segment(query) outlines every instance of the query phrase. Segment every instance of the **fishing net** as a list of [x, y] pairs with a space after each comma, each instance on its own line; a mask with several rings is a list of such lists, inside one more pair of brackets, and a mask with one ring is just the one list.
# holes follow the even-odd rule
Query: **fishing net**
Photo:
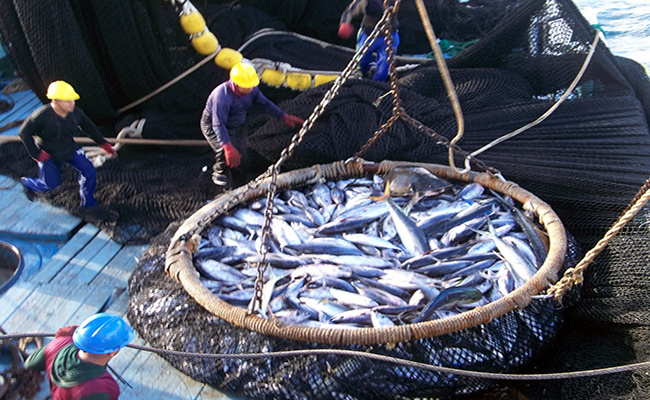
[[[224, 211], [231, 200], [241, 192], [254, 199], [260, 189], [241, 188], [234, 192], [220, 196], [186, 221], [180, 229], [160, 236], [138, 271], [129, 280], [132, 299], [129, 309], [129, 320], [144, 321], [141, 334], [155, 346], [169, 350], [188, 349], [186, 340], [191, 340], [191, 352], [237, 353], [265, 352], [318, 349], [343, 349], [448, 367], [460, 367], [478, 371], [506, 371], [524, 364], [546, 347], [557, 332], [561, 319], [561, 312], [553, 300], [535, 300], [531, 305], [497, 317], [484, 324], [474, 325], [467, 314], [469, 328], [447, 335], [431, 337], [415, 328], [410, 340], [402, 340], [399, 333], [380, 333], [369, 340], [375, 344], [365, 344], [364, 333], [350, 328], [342, 331], [317, 328], [320, 337], [301, 331], [308, 329], [295, 326], [277, 327], [274, 322], [251, 321], [258, 329], [244, 329], [231, 324], [244, 318], [245, 310], [226, 306], [223, 312], [215, 311], [222, 319], [205, 310], [221, 307], [195, 292], [188, 280], [195, 272], [185, 270], [183, 254], [179, 262], [174, 261], [179, 253], [170, 249], [167, 253], [167, 261], [155, 253], [165, 251], [170, 241], [178, 241], [179, 233], [195, 226], [206, 227], [206, 216], [212, 219]], [[253, 398], [337, 398], [360, 399], [383, 398], [434, 398], [471, 393], [489, 386], [489, 381], [424, 370], [410, 365], [400, 365], [333, 354], [327, 355], [312, 355], [283, 358], [217, 361], [205, 360], [199, 364], [191, 364], [180, 358], [171, 358], [170, 362], [189, 374], [226, 392]], [[277, 177], [279, 189], [311, 180], [313, 171], [330, 169], [329, 165], [309, 170], [296, 170]], [[566, 266], [573, 266], [581, 254], [572, 240], [566, 261]], [[551, 234], [551, 247], [547, 261], [549, 265], [558, 260], [553, 255], [558, 238]], [[491, 187], [495, 182], [474, 177], [475, 181]], [[182, 282], [182, 288], [165, 274], [164, 270]], [[559, 271], [564, 259], [563, 251], [554, 273]], [[549, 274], [548, 266], [540, 269], [540, 275]], [[541, 206], [533, 206], [549, 218]], [[551, 219], [545, 219], [545, 225], [552, 226]], [[276, 335], [261, 334], [267, 329]], [[161, 281], [151, 286], [152, 280]], [[197, 305], [193, 298], [205, 307]]]
[[[179, 83], [124, 115], [116, 112], [202, 60], [189, 45], [171, 5], [159, 0], [135, 0], [116, 3], [61, 0], [47, 2], [0, 0], [0, 36], [18, 72], [42, 100], [48, 82], [55, 79], [69, 80], [82, 96], [79, 105], [110, 135], [139, 118], [146, 117], [144, 138], [202, 139], [197, 122], [208, 92], [228, 76], [210, 61]], [[479, 155], [479, 159], [550, 204], [583, 249], [590, 249], [612, 225], [650, 174], [648, 123], [650, 109], [648, 78], [640, 64], [615, 56], [600, 42], [580, 83], [563, 104], [546, 121]], [[465, 117], [465, 135], [458, 144], [468, 153], [538, 118], [562, 95], [582, 65], [595, 33], [569, 0], [491, 1], [437, 1], [425, 1], [438, 37], [456, 41], [480, 40], [447, 61]], [[522, 371], [554, 372], [613, 366], [648, 359], [648, 322], [642, 310], [648, 303], [646, 214], [644, 209], [588, 268], [578, 304], [565, 310], [566, 323], [552, 347]], [[94, 216], [77, 209], [76, 184], [69, 175], [63, 188], [44, 199], [68, 208], [108, 231], [114, 239], [125, 243], [146, 242], [165, 230], [170, 223], [192, 212], [217, 193], [208, 180], [212, 155], [207, 148], [131, 148], [98, 170], [98, 199], [105, 204], [108, 215]], [[288, 31], [350, 47], [354, 44], [335, 38], [338, 19], [348, 1], [259, 1], [195, 3], [224, 47], [240, 48], [258, 29], [288, 30], [248, 41], [242, 52], [246, 58], [267, 58], [310, 69], [342, 69], [352, 57], [352, 50], [316, 43]], [[287, 170], [349, 158], [391, 114], [390, 84], [365, 80], [348, 80], [283, 168]], [[456, 121], [434, 61], [400, 73], [400, 91], [406, 113], [448, 140], [456, 134]], [[517, 385], [529, 398], [632, 399], [648, 397], [650, 386], [643, 372]], [[169, 296], [146, 297], [132, 308], [157, 302], [159, 314], [131, 319], [138, 332], [153, 330], [158, 322], [172, 336], [172, 328], [161, 321], [174, 310], [198, 310], [196, 304], [182, 296], [182, 289], [159, 272], [165, 239], [152, 247], [133, 279], [132, 290], [156, 292], [156, 287], [174, 287]], [[370, 161], [389, 159], [447, 164], [447, 149], [426, 133], [400, 120], [363, 156]], [[247, 120], [253, 177], [276, 159], [296, 132], [265, 115], [254, 111]], [[264, 93], [286, 111], [306, 119], [330, 85], [301, 92], [261, 85]], [[398, 54], [422, 54], [430, 51], [414, 5], [405, 1], [400, 10], [402, 39]], [[15, 177], [37, 173], [20, 144], [0, 145], [0, 173]], [[188, 351], [202, 331], [198, 328], [181, 342]], [[177, 359], [179, 368], [188, 371], [203, 362]], [[242, 351], [263, 349], [263, 340], [247, 343]], [[156, 272], [159, 279], [141, 280], [137, 275]], [[225, 327], [214, 317], [204, 321]], [[340, 370], [362, 373], [346, 365]], [[402, 58], [400, 66], [412, 63]]]

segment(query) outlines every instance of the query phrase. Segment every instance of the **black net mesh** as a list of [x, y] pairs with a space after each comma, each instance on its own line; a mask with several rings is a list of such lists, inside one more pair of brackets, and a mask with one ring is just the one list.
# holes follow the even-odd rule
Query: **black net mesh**
[[[58, 0], [48, 2], [0, 0], [0, 35], [17, 71], [43, 100], [47, 83], [55, 78], [70, 81], [82, 96], [79, 105], [110, 135], [139, 118], [148, 118], [143, 134], [147, 138], [201, 139], [198, 120], [208, 93], [228, 76], [211, 61], [159, 95], [122, 115], [117, 111], [201, 61], [178, 26], [177, 13], [169, 3], [156, 0], [132, 0], [119, 2]], [[522, 134], [479, 155], [479, 159], [550, 204], [583, 249], [590, 249], [615, 221], [650, 174], [648, 119], [650, 115], [650, 86], [643, 68], [631, 60], [614, 57], [601, 42], [578, 87], [548, 119]], [[459, 145], [468, 153], [538, 118], [563, 94], [583, 63], [595, 33], [570, 0], [488, 1], [426, 0], [438, 37], [458, 41], [481, 40], [448, 61], [465, 117], [465, 134]], [[648, 322], [643, 311], [648, 303], [646, 268], [648, 263], [645, 213], [641, 214], [589, 268], [578, 304], [566, 310], [566, 325], [547, 353], [524, 369], [531, 372], [555, 372], [616, 365], [647, 359]], [[65, 186], [44, 198], [98, 224], [121, 243], [146, 242], [217, 194], [208, 177], [212, 158], [209, 148], [129, 147], [98, 171], [98, 198], [107, 207], [95, 216], [77, 209], [76, 179], [67, 175]], [[392, 113], [391, 97], [389, 84], [356, 79], [345, 84], [283, 168], [290, 169], [349, 158]], [[240, 48], [254, 32], [264, 28], [292, 31], [337, 44], [352, 45], [335, 37], [339, 16], [348, 1], [213, 1], [195, 2], [224, 47]], [[178, 287], [159, 272], [167, 236], [161, 236], [132, 280], [132, 323], [149, 340], [174, 334], [172, 324], [182, 327], [200, 310]], [[434, 61], [398, 75], [405, 112], [449, 140], [456, 134], [457, 124]], [[650, 385], [643, 372], [580, 379], [517, 384], [527, 397], [579, 399], [648, 398]], [[315, 70], [343, 69], [353, 52], [312, 42], [287, 33], [261, 36], [241, 49], [245, 58], [265, 58]], [[387, 159], [447, 163], [446, 148], [413, 126], [399, 121], [364, 155], [369, 160]], [[244, 362], [223, 363], [217, 369], [227, 376], [222, 384], [228, 390], [250, 385], [245, 394], [262, 397], [262, 393], [294, 393], [296, 382], [292, 381], [290, 361], [318, 370], [326, 358], [298, 360], [275, 359], [250, 370], [278, 372], [265, 391], [255, 386]], [[255, 161], [249, 175], [254, 176], [274, 161], [296, 132], [266, 115], [253, 111], [247, 121], [250, 151]], [[226, 326], [216, 318], [205, 317], [198, 328], [175, 342], [190, 351], [214, 344], [210, 349], [225, 351], [221, 341], [234, 336], [230, 351], [263, 351], [265, 339], [238, 340], [253, 333]], [[307, 118], [332, 84], [301, 92], [262, 86], [263, 92], [289, 113]], [[430, 50], [413, 3], [405, 1], [400, 10], [402, 41], [398, 54], [424, 53]], [[0, 173], [17, 178], [37, 172], [20, 144], [0, 146]], [[363, 379], [363, 360], [335, 360], [339, 373]], [[203, 361], [175, 359], [174, 364], [199, 380]], [[212, 324], [224, 334], [200, 340], [202, 327]], [[430, 373], [418, 371], [421, 381], [433, 384]], [[183, 317], [165, 320], [172, 309]], [[415, 397], [408, 385], [398, 393]], [[272, 349], [304, 345], [286, 342]], [[215, 363], [204, 363], [210, 374]], [[467, 385], [475, 390], [486, 383]]]
[[[524, 309], [509, 313], [486, 324], [445, 336], [395, 344], [367, 346], [330, 346], [306, 342], [297, 342], [265, 335], [235, 326], [209, 313], [193, 300], [179, 283], [164, 274], [164, 254], [178, 225], [173, 223], [166, 232], [156, 237], [140, 261], [138, 269], [130, 279], [131, 300], [128, 317], [137, 327], [140, 334], [154, 347], [166, 350], [194, 352], [208, 354], [258, 353], [293, 350], [326, 349], [341, 349], [372, 353], [420, 363], [478, 371], [493, 372], [511, 371], [529, 362], [535, 355], [548, 348], [562, 321], [562, 314], [555, 301], [537, 300]], [[491, 382], [483, 379], [439, 373], [410, 366], [345, 355], [320, 355], [312, 355], [272, 358], [217, 360], [198, 360], [175, 356], [165, 356], [176, 368], [224, 392], [251, 398], [278, 399], [384, 399], [435, 398], [465, 395], [490, 387]], [[574, 266], [581, 253], [572, 239], [565, 266]]]

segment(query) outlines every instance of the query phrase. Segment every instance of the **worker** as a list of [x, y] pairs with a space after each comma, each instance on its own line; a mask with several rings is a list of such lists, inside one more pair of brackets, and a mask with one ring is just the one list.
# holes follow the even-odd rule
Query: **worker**
[[260, 81], [254, 66], [247, 63], [238, 63], [230, 70], [230, 79], [216, 87], [208, 97], [201, 119], [201, 130], [215, 153], [215, 163], [213, 167], [212, 181], [217, 185], [227, 186], [229, 182], [226, 172], [226, 166], [232, 171], [236, 169], [241, 174], [245, 173], [248, 164], [247, 153], [248, 134], [242, 129], [233, 129], [241, 126], [245, 121], [248, 110], [255, 104], [263, 106], [268, 113], [284, 122], [292, 128], [304, 124], [304, 119], [286, 113], [279, 108], [262, 94], [258, 86]]
[[[383, 0], [353, 0], [348, 6], [342, 14], [340, 21], [338, 36], [343, 39], [347, 39], [352, 35], [354, 28], [352, 20], [363, 13], [363, 18], [357, 36], [357, 51], [361, 48], [368, 38], [377, 23], [383, 15], [384, 11]], [[374, 53], [376, 53], [376, 58], [375, 62], [376, 68], [372, 79], [376, 81], [386, 81], [389, 69], [388, 61], [387, 48], [383, 36], [380, 35], [373, 43], [368, 50], [362, 57], [359, 63], [358, 67], [364, 77], [370, 72], [370, 64], [373, 58]], [[397, 13], [394, 13], [391, 20], [393, 47], [396, 53], [399, 43], [399, 39]]]
[[118, 156], [111, 144], [106, 141], [97, 127], [75, 103], [80, 97], [71, 85], [63, 81], [55, 81], [49, 85], [46, 96], [52, 102], [37, 109], [26, 118], [19, 130], [19, 134], [30, 156], [39, 164], [39, 178], [22, 177], [21, 181], [30, 202], [36, 193], [48, 192], [59, 186], [62, 182], [62, 174], [61, 170], [63, 163], [70, 164], [78, 173], [82, 208], [89, 208], [98, 205], [94, 195], [96, 183], [96, 172], [92, 163], [86, 156], [83, 150], [74, 140], [74, 136], [80, 129], [89, 136], [108, 154], [112, 156]]
[[54, 340], [28, 357], [25, 363], [26, 370], [46, 371], [50, 386], [51, 400], [114, 400], [118, 399], [120, 391], [119, 385], [107, 370], [107, 363], [119, 353], [135, 336], [133, 329], [119, 316], [107, 313], [98, 313], [88, 318], [79, 326], [71, 326], [60, 328], [57, 332]]

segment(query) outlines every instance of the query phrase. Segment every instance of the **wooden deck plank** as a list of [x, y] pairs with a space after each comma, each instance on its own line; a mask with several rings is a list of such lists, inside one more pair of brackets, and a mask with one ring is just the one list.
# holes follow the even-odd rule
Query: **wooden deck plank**
[[29, 280], [36, 282], [48, 282], [77, 254], [96, 236], [100, 229], [90, 224], [86, 224], [63, 246], [59, 250], [41, 270]]
[[38, 287], [38, 283], [28, 282], [20, 282], [13, 285], [8, 289], [4, 293], [0, 294], [0, 313], [0, 326], [3, 326], [5, 330], [9, 330], [5, 327], [5, 323], [26, 300], [34, 290]]
[[112, 294], [113, 290], [112, 288], [102, 287], [94, 287], [90, 286], [91, 290], [88, 296], [74, 313], [70, 315], [65, 325], [77, 325], [82, 323], [87, 318], [94, 314], [98, 313], [100, 309]]
[[0, 221], [0, 232], [13, 234], [18, 236], [62, 240], [67, 240], [70, 236], [72, 231], [78, 227], [83, 221], [64, 210], [40, 201], [29, 202], [22, 191], [22, 187], [18, 185], [10, 190], [3, 192], [0, 207], [2, 214]]
[[196, 400], [213, 400], [217, 399], [232, 400], [246, 400], [242, 398], [229, 396], [215, 389], [208, 385], [203, 384], [201, 390], [195, 399]]
[[2, 114], [0, 120], [0, 126], [10, 122], [23, 120], [36, 109], [42, 105], [40, 101], [33, 91], [29, 90], [19, 91], [8, 95], [14, 103], [14, 105], [11, 110]]
[[49, 204], [41, 202], [35, 202], [28, 205], [24, 215], [19, 219], [14, 224], [11, 228], [11, 233], [19, 236], [36, 238], [41, 239], [48, 239], [67, 240], [78, 226], [83, 223], [83, 220], [70, 214], [65, 210], [54, 207]]
[[133, 246], [124, 246], [106, 266], [101, 271], [93, 280], [92, 284], [100, 286], [108, 286], [126, 288], [128, 284], [128, 280], [137, 265], [137, 261], [149, 245], [135, 245]]
[[[28, 228], [24, 228], [18, 225], [13, 228], [15, 232], [23, 231], [32, 233], [32, 236], [38, 236], [40, 231], [42, 231], [41, 236], [49, 234], [49, 231], [71, 230], [75, 228], [82, 222], [81, 218], [71, 215], [67, 210], [57, 207], [45, 202], [37, 201], [32, 203], [39, 207], [35, 210], [39, 213], [31, 216], [33, 220], [31, 224], [27, 220]], [[34, 227], [38, 228], [36, 231]]]
[[4, 323], [4, 329], [10, 332], [55, 332], [59, 327], [69, 325], [71, 315], [75, 314], [92, 293], [96, 293], [96, 288], [88, 286], [70, 285], [54, 285], [42, 284], [35, 289]]
[[[105, 232], [100, 231], [88, 244], [67, 263], [50, 282], [59, 284], [74, 283], [80, 285], [86, 284], [91, 281], [101, 267], [116, 254], [120, 246], [111, 245], [111, 239]], [[106, 255], [104, 252], [105, 246], [110, 246]], [[94, 261], [96, 257], [98, 261], [101, 265]], [[107, 260], [106, 256], [111, 256]]]
[[194, 400], [201, 390], [202, 385], [181, 373], [161, 358], [153, 353], [141, 351], [138, 354], [122, 376], [133, 386], [133, 389], [125, 389], [120, 397], [121, 400], [140, 399], [148, 397], [153, 398], [180, 400]]
[[0, 202], [0, 211], [2, 211], [3, 217], [0, 221], [0, 230], [4, 231], [8, 231], [12, 226], [5, 222], [6, 219], [9, 215], [9, 213], [14, 213], [28, 202], [21, 188], [14, 187], [14, 188], [2, 191], [2, 202]]
[[18, 182], [9, 177], [1, 175], [0, 176], [0, 190], [10, 190], [16, 188], [22, 189], [21, 188], [17, 186]]

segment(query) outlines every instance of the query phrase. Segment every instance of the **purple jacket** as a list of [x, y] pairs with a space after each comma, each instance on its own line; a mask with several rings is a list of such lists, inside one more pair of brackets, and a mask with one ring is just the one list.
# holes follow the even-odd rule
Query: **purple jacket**
[[279, 119], [283, 116], [284, 112], [262, 94], [259, 87], [255, 87], [252, 92], [241, 97], [234, 93], [230, 85], [230, 81], [226, 81], [215, 88], [209, 96], [201, 118], [201, 130], [212, 147], [216, 152], [224, 144], [230, 142], [230, 137], [227, 130], [234, 128], [243, 124], [245, 120], [247, 112], [254, 103], [262, 105], [269, 114]]

